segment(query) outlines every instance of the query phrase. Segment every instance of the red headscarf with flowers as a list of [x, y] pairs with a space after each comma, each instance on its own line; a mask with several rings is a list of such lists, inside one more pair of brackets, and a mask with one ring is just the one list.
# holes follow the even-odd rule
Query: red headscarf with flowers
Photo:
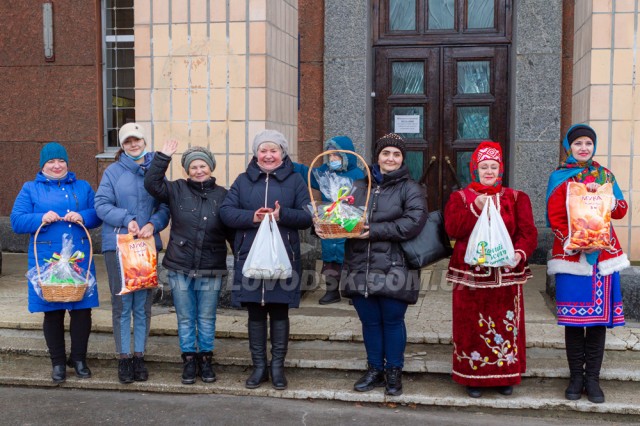
[[[470, 165], [471, 182], [468, 187], [478, 192], [485, 194], [494, 194], [499, 193], [502, 189], [502, 179], [504, 171], [504, 167], [502, 151], [501, 147], [498, 143], [490, 141], [483, 141], [478, 145], [471, 158]], [[478, 168], [479, 163], [487, 160], [493, 160], [499, 162], [499, 174], [495, 183], [491, 186], [487, 186], [480, 183]]]

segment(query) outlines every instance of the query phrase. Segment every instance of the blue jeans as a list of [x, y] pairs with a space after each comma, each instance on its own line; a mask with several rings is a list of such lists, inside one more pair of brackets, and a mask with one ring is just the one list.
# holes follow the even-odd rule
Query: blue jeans
[[187, 274], [175, 271], [169, 271], [168, 277], [177, 317], [180, 348], [183, 353], [206, 352], [213, 352], [214, 344], [216, 313], [217, 305], [222, 282], [222, 276], [210, 277], [191, 277]]
[[407, 337], [404, 319], [408, 304], [402, 301], [385, 297], [370, 296], [366, 298], [358, 295], [353, 297], [353, 304], [357, 312], [362, 324], [363, 337], [369, 365], [374, 368], [379, 370], [396, 367], [402, 368], [404, 363], [404, 354]]
[[133, 313], [134, 353], [144, 353], [150, 328], [151, 307], [155, 290], [141, 290], [123, 295], [118, 295], [122, 288], [121, 273], [118, 258], [114, 250], [104, 253], [105, 262], [107, 269], [111, 295], [113, 332], [116, 346], [116, 354], [131, 354], [131, 317]]

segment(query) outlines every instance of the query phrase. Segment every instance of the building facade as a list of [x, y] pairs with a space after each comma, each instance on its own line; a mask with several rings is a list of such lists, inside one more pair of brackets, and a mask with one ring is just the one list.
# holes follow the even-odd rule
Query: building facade
[[[638, 0], [104, 0], [89, 2], [74, 0], [28, 1], [0, 5], [0, 86], [7, 102], [0, 110], [0, 172], [3, 183], [0, 215], [6, 216], [22, 183], [37, 173], [37, 153], [43, 143], [57, 139], [70, 150], [70, 168], [95, 185], [117, 149], [117, 129], [127, 121], [141, 121], [147, 130], [150, 150], [159, 147], [167, 137], [180, 140], [179, 153], [191, 145], [207, 145], [217, 156], [216, 176], [221, 184], [229, 186], [250, 160], [252, 136], [264, 128], [277, 128], [289, 138], [293, 158], [307, 163], [322, 150], [323, 139], [342, 133], [352, 137], [359, 152], [369, 159], [373, 140], [393, 130], [408, 139], [407, 161], [414, 178], [426, 184], [430, 209], [441, 209], [452, 191], [469, 183], [468, 164], [472, 150], [482, 139], [501, 141], [508, 157], [506, 183], [531, 195], [537, 225], [541, 228], [539, 262], [551, 238], [544, 221], [546, 180], [561, 159], [560, 138], [572, 122], [585, 122], [595, 127], [599, 137], [597, 160], [614, 171], [631, 207], [629, 216], [616, 226], [622, 244], [633, 260], [640, 260], [640, 246], [632, 244], [640, 232], [640, 150], [633, 149], [640, 115], [635, 87]], [[51, 4], [51, 40], [46, 38], [47, 18], [43, 3]], [[183, 176], [181, 168], [174, 164], [168, 174], [169, 179]]]

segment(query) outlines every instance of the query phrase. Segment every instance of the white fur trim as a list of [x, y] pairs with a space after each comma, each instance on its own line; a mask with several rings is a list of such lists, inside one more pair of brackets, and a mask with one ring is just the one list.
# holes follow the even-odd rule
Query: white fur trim
[[598, 267], [599, 273], [603, 276], [610, 275], [614, 273], [614, 272], [618, 272], [630, 266], [630, 262], [628, 259], [627, 255], [623, 253], [619, 256], [598, 263]]
[[580, 255], [579, 262], [570, 261], [554, 258], [549, 260], [547, 264], [547, 275], [554, 275], [560, 273], [564, 273], [583, 276], [591, 276], [593, 273], [593, 266], [588, 263], [585, 256], [583, 252]]

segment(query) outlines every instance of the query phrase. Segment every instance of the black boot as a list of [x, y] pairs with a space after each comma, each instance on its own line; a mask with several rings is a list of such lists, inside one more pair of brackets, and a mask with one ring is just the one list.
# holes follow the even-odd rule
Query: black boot
[[183, 364], [182, 383], [185, 384], [194, 384], [196, 380], [197, 367], [196, 360], [196, 353], [182, 353]]
[[144, 356], [133, 356], [133, 377], [135, 381], [148, 381], [148, 371], [145, 365]]
[[482, 390], [480, 387], [466, 386], [466, 390], [469, 396], [473, 398], [480, 398], [482, 395]]
[[585, 352], [585, 336], [583, 327], [569, 327], [568, 325], [565, 329], [565, 341], [566, 353], [570, 374], [570, 381], [568, 386], [565, 391], [565, 398], [568, 400], [579, 400], [582, 395], [584, 387], [584, 374]]
[[266, 321], [248, 321], [248, 327], [249, 345], [253, 366], [253, 371], [245, 383], [245, 387], [249, 389], [257, 388], [264, 382], [269, 381], [269, 375], [267, 365], [267, 325]]
[[397, 396], [402, 395], [402, 368], [398, 367], [394, 367], [392, 368], [387, 368], [385, 371], [385, 377], [386, 381], [385, 392], [386, 395]]
[[134, 382], [134, 369], [133, 360], [130, 358], [120, 358], [118, 362], [118, 378], [121, 383], [125, 384], [129, 384]]
[[594, 326], [586, 328], [585, 357], [586, 364], [585, 371], [585, 388], [589, 401], [595, 403], [602, 403], [606, 400], [604, 394], [599, 385], [599, 377], [604, 354], [606, 335], [606, 330], [605, 326]]
[[215, 372], [213, 371], [212, 364], [212, 359], [213, 353], [209, 351], [210, 352], [202, 352], [197, 355], [198, 361], [198, 365], [199, 375], [202, 381], [206, 383], [210, 383], [215, 382], [216, 378]]
[[76, 361], [69, 359], [67, 363], [68, 366], [74, 368], [76, 377], [84, 379], [90, 378], [92, 374], [89, 368], [86, 363], [86, 360]]
[[326, 305], [336, 303], [341, 301], [341, 298], [339, 290], [328, 290], [328, 288], [324, 296], [320, 299], [318, 303], [321, 305]]
[[381, 387], [385, 385], [385, 378], [384, 371], [375, 368], [369, 365], [367, 371], [354, 385], [354, 390], [360, 392], [364, 392], [369, 391], [376, 387]]
[[59, 365], [54, 365], [52, 368], [52, 372], [51, 376], [54, 383], [59, 384], [65, 382], [66, 378], [66, 365], [64, 364], [57, 364]]
[[288, 383], [284, 373], [284, 363], [288, 348], [289, 332], [289, 319], [284, 320], [270, 320], [270, 327], [271, 349], [272, 360], [271, 358], [271, 376], [273, 389], [282, 390], [286, 389]]

